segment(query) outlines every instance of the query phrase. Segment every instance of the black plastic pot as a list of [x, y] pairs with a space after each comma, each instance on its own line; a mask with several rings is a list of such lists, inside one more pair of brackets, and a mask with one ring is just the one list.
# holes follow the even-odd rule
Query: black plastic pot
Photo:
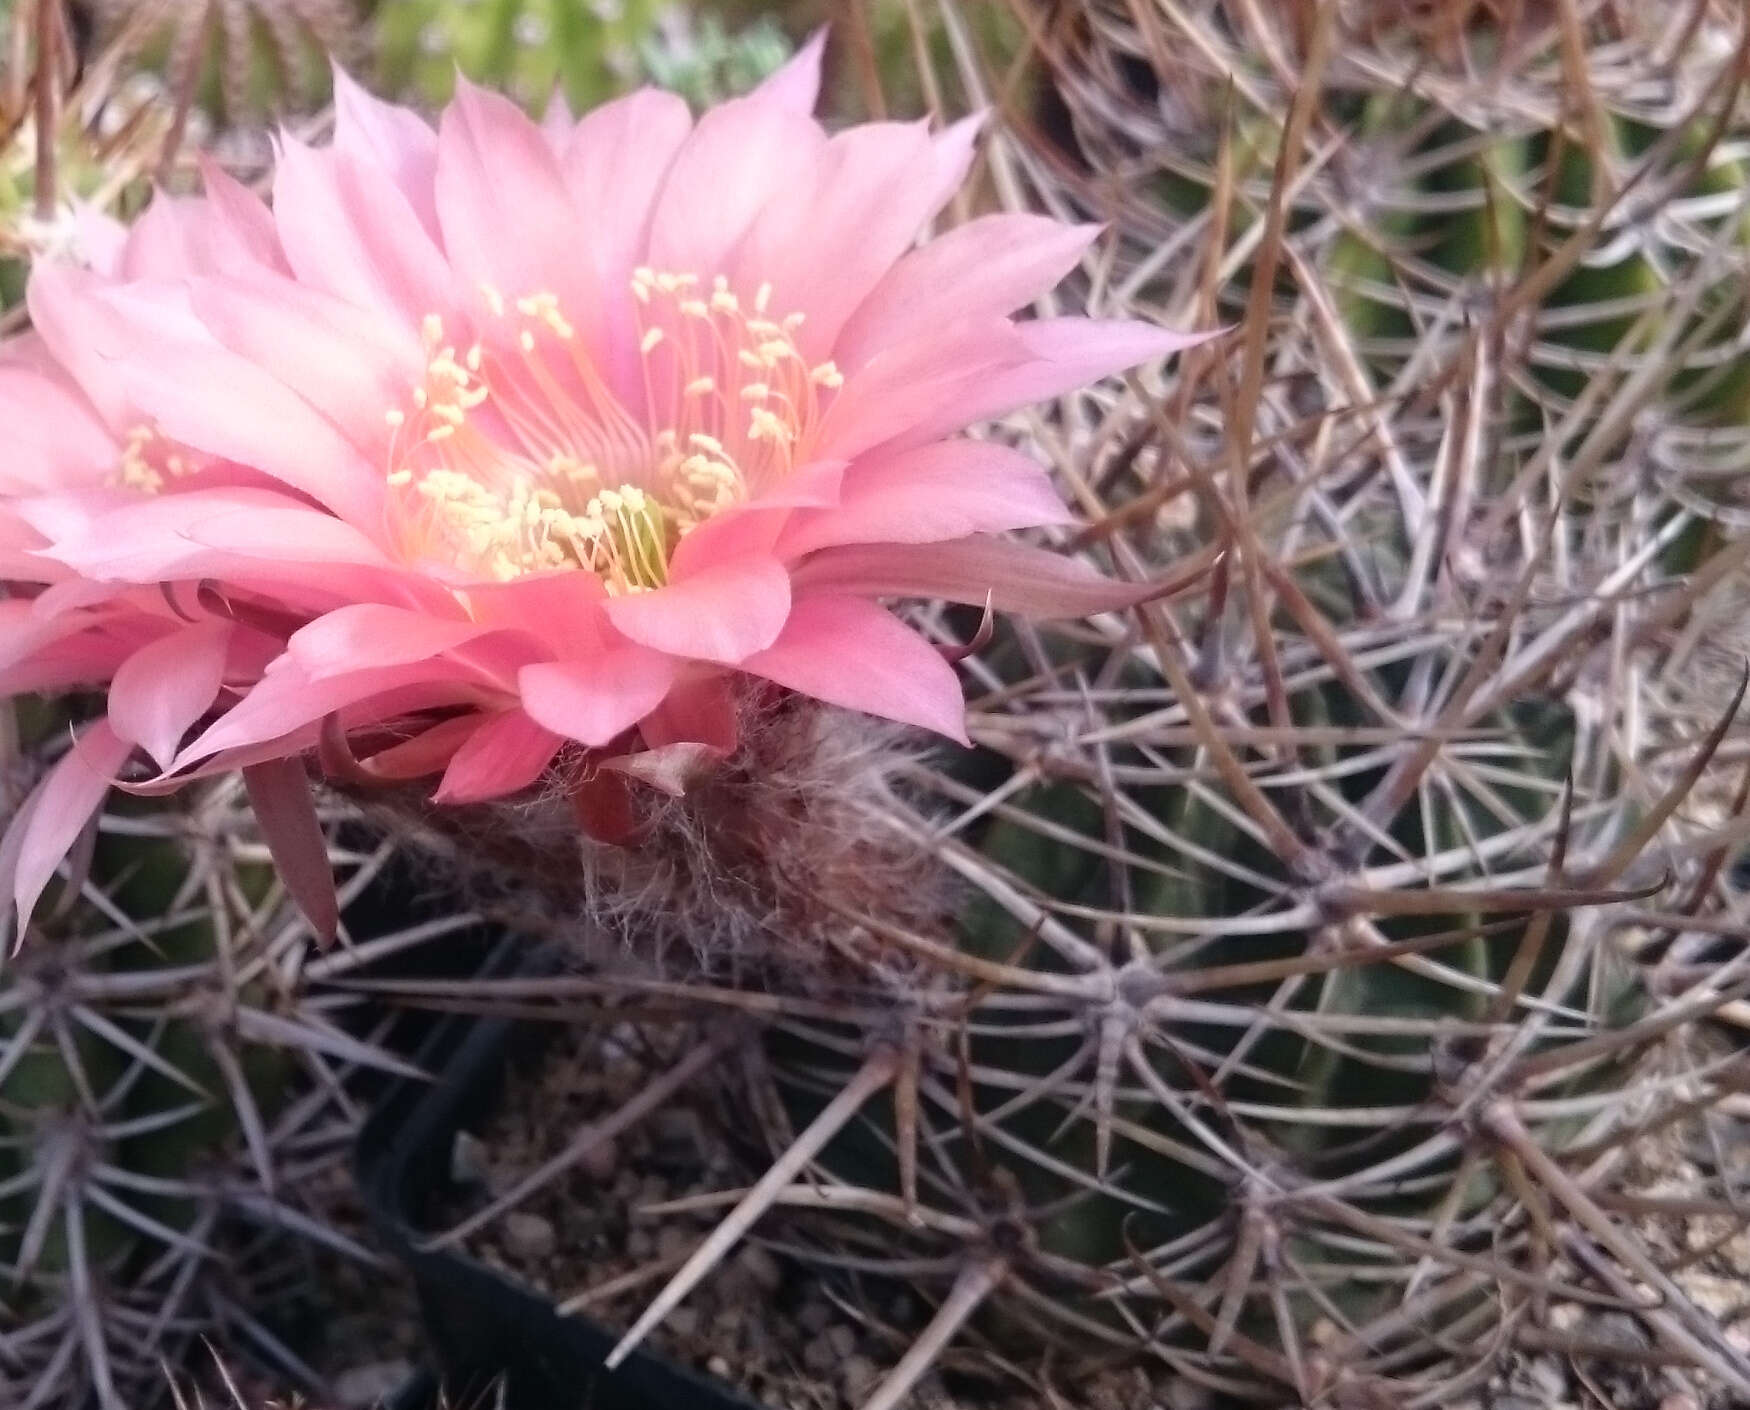
[[[463, 1255], [422, 1248], [426, 1218], [448, 1192], [452, 1146], [458, 1132], [482, 1121], [499, 1098], [508, 1063], [536, 1026], [507, 1019], [450, 1016], [437, 1023], [424, 1040], [416, 1061], [435, 1081], [400, 1080], [386, 1090], [359, 1138], [355, 1167], [361, 1195], [379, 1240], [410, 1274], [417, 1289], [434, 1370], [422, 1373], [400, 1391], [385, 1410], [464, 1410], [472, 1404], [514, 1410], [760, 1410], [757, 1404], [724, 1385], [648, 1352], [636, 1352], [612, 1373], [602, 1365], [618, 1334], [580, 1317], [559, 1315], [552, 1301]], [[500, 950], [487, 970], [503, 974], [518, 965], [515, 952]]]

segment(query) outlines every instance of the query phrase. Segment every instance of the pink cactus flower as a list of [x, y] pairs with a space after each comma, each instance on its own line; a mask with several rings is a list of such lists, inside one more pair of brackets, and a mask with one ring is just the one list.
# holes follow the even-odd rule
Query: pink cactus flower
[[201, 199], [158, 198], [125, 238], [94, 238], [92, 264], [40, 263], [27, 290], [34, 332], [0, 351], [0, 578], [0, 692], [104, 687], [108, 709], [21, 808], [0, 846], [0, 875], [23, 917], [136, 750], [157, 765], [161, 786], [240, 767], [294, 892], [324, 930], [334, 919], [305, 779], [307, 760], [384, 779], [433, 778], [438, 802], [487, 800], [531, 786], [565, 746], [624, 755], [682, 744], [732, 748], [737, 676], [964, 739], [964, 697], [951, 664], [881, 601], [928, 596], [1040, 615], [1082, 615], [1135, 597], [1074, 560], [996, 535], [1069, 518], [1045, 473], [1014, 449], [955, 435], [968, 425], [1189, 345], [1196, 338], [1139, 323], [1009, 317], [1072, 269], [1096, 232], [1031, 215], [987, 215], [917, 244], [972, 163], [976, 124], [873, 123], [828, 135], [812, 117], [822, 48], [818, 39], [757, 91], [693, 119], [679, 98], [644, 90], [573, 121], [531, 122], [505, 99], [464, 85], [436, 128], [338, 78], [336, 137], [326, 149], [281, 140], [270, 207], [214, 169]]

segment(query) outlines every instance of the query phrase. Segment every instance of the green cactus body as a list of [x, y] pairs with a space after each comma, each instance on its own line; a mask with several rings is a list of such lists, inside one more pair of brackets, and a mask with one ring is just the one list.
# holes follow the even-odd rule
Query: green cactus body
[[648, 38], [665, 6], [646, 0], [384, 0], [376, 20], [380, 69], [385, 85], [435, 107], [448, 100], [457, 68], [472, 80], [503, 91], [530, 109], [542, 109], [557, 91], [579, 111], [630, 85], [638, 74], [638, 45]]

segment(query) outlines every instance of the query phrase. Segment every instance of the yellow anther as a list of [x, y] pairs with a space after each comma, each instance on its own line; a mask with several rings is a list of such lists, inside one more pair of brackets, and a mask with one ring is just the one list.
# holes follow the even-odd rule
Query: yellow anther
[[399, 427], [403, 425], [406, 418], [404, 412], [398, 408], [390, 408], [385, 414], [385, 422], [392, 427]]
[[834, 363], [828, 360], [810, 370], [810, 380], [820, 386], [835, 389], [843, 385], [844, 379]]
[[664, 331], [660, 328], [653, 327], [645, 332], [640, 341], [640, 350], [642, 355], [649, 355], [663, 340], [665, 336]]
[[414, 477], [411, 470], [402, 469], [391, 473], [387, 478], [388, 484], [395, 487], [400, 487], [411, 483]]
[[534, 353], [536, 341], [532, 333], [526, 330], [519, 334], [518, 343], [524, 353]]
[[506, 307], [504, 297], [495, 287], [488, 283], [482, 283], [479, 288], [490, 313], [495, 317], [503, 317]]
[[437, 347], [443, 340], [443, 323], [441, 317], [434, 313], [427, 313], [422, 320], [421, 327], [422, 339], [428, 349]]
[[770, 387], [766, 383], [756, 382], [749, 384], [743, 388], [740, 394], [742, 399], [759, 402], [767, 399], [771, 393]]
[[709, 317], [709, 308], [705, 301], [698, 299], [686, 299], [680, 301], [678, 305], [680, 312], [687, 317], [702, 319]]
[[706, 395], [714, 391], [716, 387], [715, 379], [709, 375], [696, 378], [687, 384], [684, 390], [686, 395], [694, 397]]
[[767, 311], [773, 291], [772, 286], [769, 282], [762, 282], [756, 292], [754, 303], [755, 310], [759, 313], [763, 314]]

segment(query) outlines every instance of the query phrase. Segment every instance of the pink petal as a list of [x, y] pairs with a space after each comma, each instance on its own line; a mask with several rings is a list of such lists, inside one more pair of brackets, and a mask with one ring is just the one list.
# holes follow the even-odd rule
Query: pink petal
[[1083, 563], [1048, 550], [1006, 540], [974, 537], [938, 543], [849, 546], [823, 550], [792, 569], [792, 589], [800, 601], [804, 594], [824, 593], [884, 597], [938, 598], [975, 605], [990, 601], [994, 609], [1044, 619], [1076, 617], [1123, 608], [1158, 592], [1158, 585], [1125, 583], [1106, 578]]
[[[594, 270], [577, 257], [578, 233], [586, 218], [572, 200], [552, 150], [538, 128], [511, 101], [459, 79], [455, 99], [444, 112], [439, 131], [435, 196], [446, 252], [465, 289], [489, 284], [507, 299], [553, 291], [586, 349], [599, 347], [599, 299]], [[515, 234], [506, 230], [507, 215], [514, 212]]]
[[670, 658], [637, 646], [611, 651], [587, 662], [573, 661], [529, 665], [519, 673], [518, 684], [524, 709], [535, 722], [560, 735], [593, 747], [603, 746], [640, 721], [660, 703], [675, 678], [675, 662]]
[[447, 804], [476, 802], [517, 792], [537, 781], [563, 743], [560, 736], [536, 723], [520, 710], [510, 710], [488, 719], [455, 752], [434, 795], [434, 801]]
[[824, 25], [815, 31], [801, 48], [782, 66], [759, 85], [749, 96], [754, 100], [803, 116], [811, 115], [817, 103], [821, 79], [822, 62], [828, 31]]
[[732, 664], [774, 643], [791, 607], [788, 574], [774, 558], [757, 558], [705, 567], [686, 578], [659, 589], [609, 598], [605, 608], [609, 619], [619, 631], [632, 640], [673, 656]]
[[446, 719], [405, 740], [370, 755], [362, 764], [364, 773], [379, 779], [397, 781], [421, 777], [444, 769], [455, 753], [480, 727], [480, 716], [469, 714]]
[[261, 199], [226, 172], [205, 153], [196, 153], [196, 159], [202, 172], [203, 184], [214, 221], [224, 227], [226, 240], [239, 257], [238, 263], [249, 273], [289, 274], [290, 269], [284, 258], [272, 213]]
[[427, 358], [416, 336], [401, 327], [294, 280], [264, 277], [255, 279], [196, 279], [190, 282], [190, 299], [198, 316], [222, 345], [248, 360], [295, 392], [338, 428], [357, 449], [376, 458], [385, 456], [390, 432], [385, 413], [405, 402], [412, 388], [423, 383]]
[[806, 311], [806, 321], [796, 336], [810, 358], [826, 358], [843, 321], [912, 242], [935, 211], [928, 185], [915, 177], [930, 161], [934, 146], [923, 124], [873, 123], [856, 126], [834, 136], [819, 150], [812, 165], [779, 191], [754, 223], [737, 257], [738, 283], [749, 289], [770, 282], [773, 309]]
[[1030, 367], [1035, 359], [1015, 328], [1007, 319], [985, 318], [945, 324], [904, 343], [885, 348], [844, 385], [827, 412], [810, 451], [813, 456], [852, 459], [886, 442], [914, 444], [936, 439], [978, 418], [961, 412], [988, 399], [990, 386]]
[[756, 217], [808, 169], [826, 138], [817, 123], [781, 104], [749, 97], [721, 104], [704, 115], [676, 154], [653, 210], [648, 263], [660, 270], [700, 273], [719, 270]]
[[287, 642], [287, 655], [314, 681], [368, 669], [399, 666], [429, 660], [493, 629], [464, 618], [441, 618], [394, 606], [363, 602], [338, 608], [297, 631]]
[[296, 759], [279, 759], [245, 767], [242, 771], [252, 808], [277, 869], [287, 889], [322, 944], [332, 943], [338, 930], [339, 908], [327, 847], [303, 765]]
[[153, 497], [116, 507], [75, 496], [49, 496], [19, 503], [18, 514], [52, 540], [45, 555], [92, 578], [152, 584], [177, 577], [255, 577], [263, 580], [324, 585], [336, 592], [365, 590], [398, 572], [392, 562], [368, 539], [347, 523], [268, 491], [240, 489]]
[[203, 327], [191, 336], [185, 325], [193, 320], [165, 300], [134, 298], [130, 290], [128, 301], [113, 304], [121, 319], [122, 343], [112, 350], [116, 371], [129, 400], [172, 440], [259, 471], [313, 498], [352, 522], [373, 525], [379, 522], [383, 492], [383, 473], [351, 446], [338, 429], [305, 400], [250, 361], [221, 346]]
[[118, 446], [83, 396], [64, 381], [24, 367], [0, 366], [0, 426], [5, 426], [6, 454], [0, 461], [0, 494], [10, 495], [97, 482], [113, 471], [119, 458]]
[[283, 267], [267, 213], [243, 188], [223, 185], [230, 180], [214, 163], [204, 162], [210, 188], [223, 193], [221, 199], [173, 197], [158, 191], [148, 208], [130, 229], [118, 272], [123, 280], [175, 279], [194, 274], [249, 275]]
[[27, 922], [54, 871], [102, 803], [115, 776], [132, 751], [132, 743], [121, 740], [104, 720], [89, 726], [72, 747], [43, 780], [31, 799], [28, 816], [15, 820], [13, 826], [20, 829], [11, 883], [20, 929]]
[[932, 730], [965, 744], [964, 700], [958, 678], [940, 652], [877, 605], [859, 598], [822, 596], [797, 603], [783, 633], [773, 647], [746, 660], [741, 668], [799, 693], [837, 705]]
[[[268, 743], [321, 721], [324, 716], [385, 697], [404, 688], [419, 688], [422, 702], [463, 702], [476, 692], [469, 690], [467, 669], [454, 663], [437, 661], [359, 671], [314, 682], [292, 663], [277, 664], [239, 702], [178, 754], [172, 765], [178, 770], [213, 755]], [[372, 714], [371, 723], [387, 716]]]
[[233, 625], [227, 621], [202, 622], [163, 637], [135, 653], [118, 669], [108, 692], [109, 722], [120, 740], [140, 744], [161, 768], [166, 768], [189, 728], [212, 703], [222, 682]]
[[[1005, 338], [988, 325], [968, 324], [949, 333], [928, 334], [884, 351], [848, 382], [827, 417], [815, 450], [820, 454], [850, 455], [880, 444], [896, 449], [933, 441], [964, 427], [1077, 388], [1111, 374], [1206, 341], [1217, 333], [1185, 334], [1140, 322], [1064, 318], [1010, 324]], [[947, 358], [947, 348], [962, 348], [956, 360]]]
[[428, 233], [435, 239], [439, 234], [434, 195], [438, 136], [413, 110], [383, 102], [370, 94], [337, 65], [334, 69], [335, 146], [361, 161], [373, 164], [397, 187]]
[[979, 319], [1006, 315], [1052, 288], [1074, 267], [1102, 227], [1091, 225], [1070, 225], [1035, 214], [1001, 214], [981, 217], [957, 227], [902, 258], [871, 291], [840, 332], [831, 356], [846, 374], [859, 369], [882, 348], [930, 333], [944, 322], [944, 300], [951, 305], [953, 319]]
[[997, 443], [959, 440], [935, 443], [891, 456], [860, 461], [846, 477], [841, 501], [835, 508], [793, 517], [776, 550], [787, 560], [824, 547], [855, 543], [918, 543], [1074, 521], [1046, 473], [1023, 454]]
[[390, 315], [409, 327], [418, 327], [426, 313], [444, 313], [455, 299], [452, 272], [418, 212], [398, 186], [383, 177], [380, 167], [334, 148], [315, 151], [291, 139], [283, 140], [274, 178], [274, 214], [288, 261], [299, 279], [356, 305]]
[[123, 426], [136, 418], [116, 363], [105, 351], [105, 345], [118, 340], [119, 318], [93, 296], [99, 284], [91, 275], [51, 261], [35, 262], [25, 293], [32, 326], [107, 426]]
[[641, 389], [642, 358], [637, 352], [638, 336], [629, 281], [634, 267], [641, 263], [648, 244], [652, 208], [678, 150], [691, 130], [692, 119], [684, 101], [672, 94], [646, 88], [593, 110], [578, 123], [561, 152], [561, 172], [576, 208], [590, 214], [573, 233], [581, 247], [590, 253], [603, 301], [604, 338], [612, 389], [628, 403]]

